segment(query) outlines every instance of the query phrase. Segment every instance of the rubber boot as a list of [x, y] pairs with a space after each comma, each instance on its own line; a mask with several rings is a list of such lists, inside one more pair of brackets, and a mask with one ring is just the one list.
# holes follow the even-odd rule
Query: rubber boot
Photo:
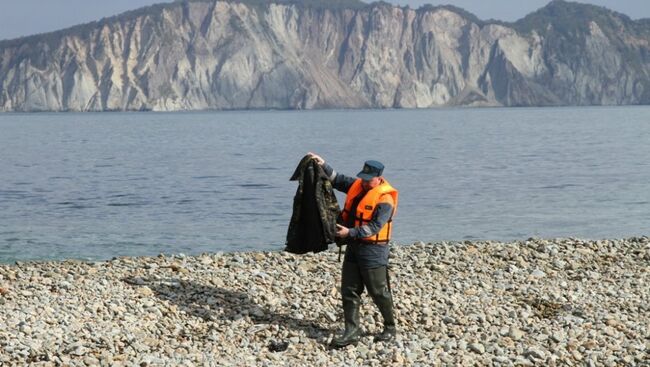
[[383, 332], [374, 338], [374, 342], [386, 341], [390, 341], [394, 339], [396, 335], [396, 329], [393, 308], [393, 302], [388, 279], [387, 267], [383, 266], [378, 268], [362, 270], [362, 275], [367, 289], [374, 302], [378, 308], [384, 320], [384, 327]]
[[342, 348], [352, 344], [356, 344], [360, 340], [359, 314], [361, 295], [363, 291], [363, 283], [359, 269], [355, 263], [344, 261], [342, 274], [341, 289], [343, 308], [344, 312], [345, 330], [342, 336], [338, 338], [334, 338], [330, 343], [330, 347], [335, 348]]

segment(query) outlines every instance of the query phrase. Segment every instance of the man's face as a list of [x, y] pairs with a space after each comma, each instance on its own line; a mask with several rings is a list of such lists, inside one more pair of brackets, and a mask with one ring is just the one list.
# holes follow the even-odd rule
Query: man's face
[[374, 188], [380, 184], [381, 180], [379, 177], [373, 177], [372, 179], [368, 180], [362, 180], [362, 188], [366, 191], [370, 190]]

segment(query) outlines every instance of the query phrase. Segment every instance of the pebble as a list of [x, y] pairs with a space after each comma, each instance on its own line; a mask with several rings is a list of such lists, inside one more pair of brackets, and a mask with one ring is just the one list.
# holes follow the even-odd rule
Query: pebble
[[561, 343], [565, 341], [566, 339], [566, 334], [562, 331], [557, 331], [553, 333], [551, 337], [552, 340], [558, 343]]
[[535, 359], [541, 359], [541, 360], [545, 359], [546, 353], [540, 348], [530, 347], [526, 353], [526, 354], [529, 358], [531, 357]]
[[508, 331], [508, 335], [512, 340], [516, 341], [519, 341], [524, 335], [524, 333], [519, 329], [517, 327], [511, 326], [509, 332]]
[[151, 296], [155, 293], [149, 288], [150, 287], [144, 286], [136, 289], [136, 291], [139, 295], [147, 297]]
[[485, 353], [485, 347], [480, 343], [471, 343], [469, 346], [471, 350], [479, 354], [481, 354]]
[[538, 269], [534, 269], [536, 270], [532, 271], [531, 276], [538, 278], [542, 278], [546, 276], [546, 273]]
[[[319, 254], [295, 255], [282, 252], [218, 253], [193, 256], [168, 255], [149, 258], [123, 258], [88, 264], [79, 261], [22, 263], [18, 265], [0, 265], [0, 365], [24, 365], [29, 358], [46, 358], [34, 365], [82, 365], [149, 366], [170, 364], [183, 366], [219, 364], [249, 366], [287, 366], [396, 365], [425, 366], [437, 363], [444, 365], [567, 365], [644, 366], [650, 346], [647, 336], [650, 272], [648, 268], [648, 237], [595, 241], [576, 239], [532, 239], [507, 243], [492, 241], [439, 242], [392, 246], [390, 273], [399, 335], [393, 343], [373, 343], [372, 338], [383, 329], [382, 318], [366, 292], [361, 307], [361, 327], [366, 331], [358, 345], [331, 351], [326, 345], [343, 330], [340, 288], [341, 267], [336, 247]], [[268, 345], [287, 342], [287, 350], [271, 352]]]

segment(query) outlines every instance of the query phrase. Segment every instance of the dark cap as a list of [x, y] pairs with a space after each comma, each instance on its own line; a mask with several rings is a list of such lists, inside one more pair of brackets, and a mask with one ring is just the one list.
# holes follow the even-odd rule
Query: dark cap
[[365, 162], [364, 166], [361, 172], [359, 172], [356, 176], [364, 180], [369, 180], [375, 177], [381, 176], [383, 172], [384, 166], [381, 162], [370, 160]]

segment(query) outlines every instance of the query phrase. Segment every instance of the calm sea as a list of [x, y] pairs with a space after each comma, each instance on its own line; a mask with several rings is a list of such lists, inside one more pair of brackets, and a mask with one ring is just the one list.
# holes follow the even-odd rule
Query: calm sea
[[395, 223], [395, 242], [479, 239], [509, 240], [542, 237], [614, 238], [647, 235], [650, 221], [650, 107], [590, 108], [452, 109], [421, 110], [156, 113], [110, 113], [0, 114], [0, 262], [34, 259], [107, 259], [121, 255], [193, 254], [216, 251], [282, 250], [297, 183], [288, 181], [301, 157], [310, 150], [319, 153], [339, 172], [355, 175], [366, 159], [376, 159], [386, 164], [385, 177], [400, 190], [400, 204]]

